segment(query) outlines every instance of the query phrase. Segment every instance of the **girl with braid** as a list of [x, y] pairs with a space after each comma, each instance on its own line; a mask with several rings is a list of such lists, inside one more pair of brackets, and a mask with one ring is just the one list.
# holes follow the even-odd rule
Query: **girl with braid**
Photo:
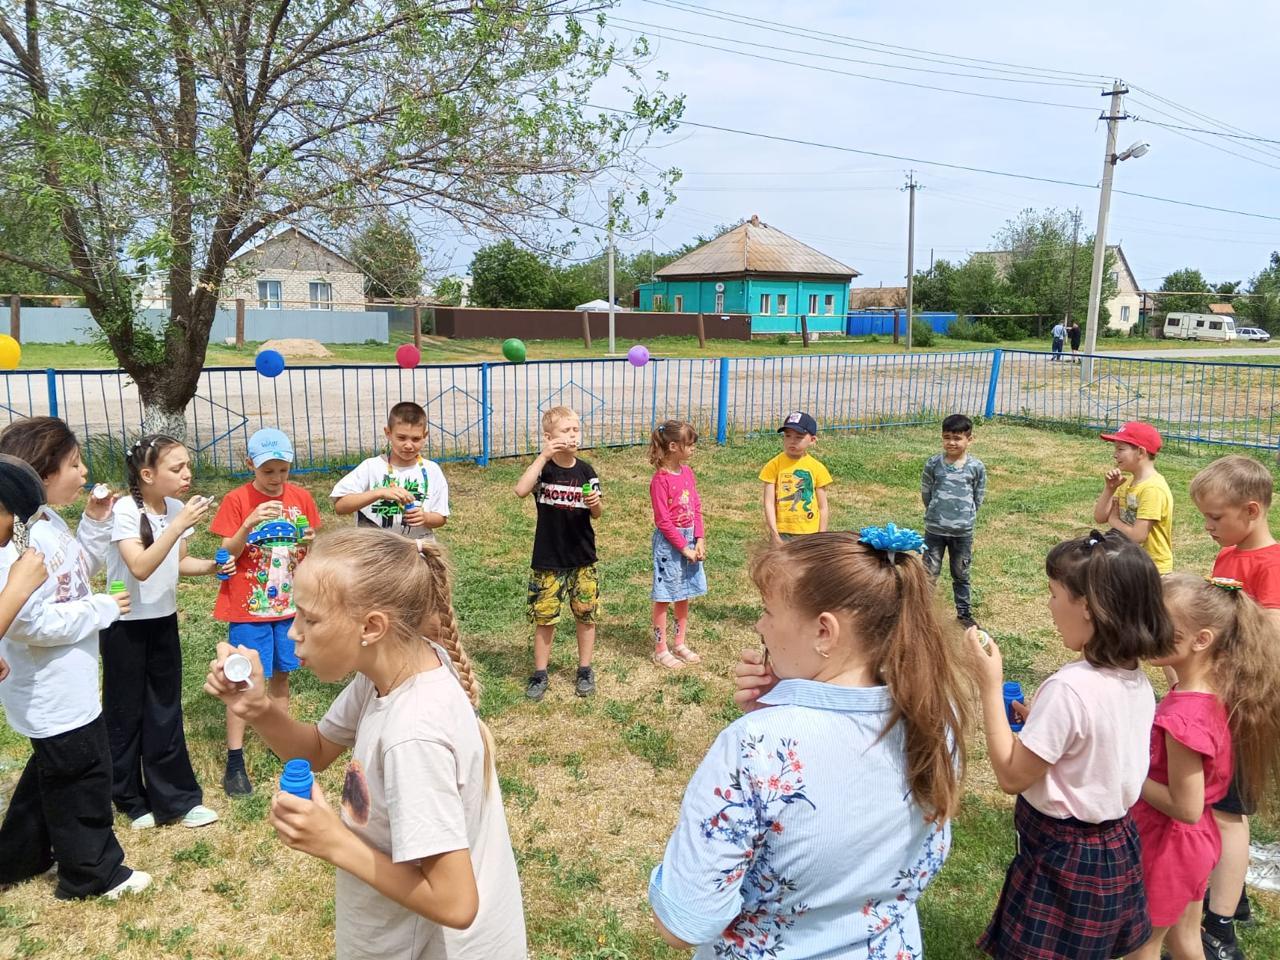
[[[309, 801], [279, 791], [273, 800], [270, 821], [285, 844], [336, 866], [336, 953], [339, 960], [394, 957], [410, 960], [523, 960], [527, 953], [520, 887], [492, 757], [491, 737], [476, 714], [480, 687], [459, 640], [447, 569], [437, 546], [426, 540], [414, 541], [378, 528], [348, 528], [319, 536], [293, 580], [296, 617], [290, 631], [300, 662], [324, 682], [335, 682], [355, 673], [318, 725], [298, 722], [266, 694], [257, 653], [220, 643], [204, 688], [255, 729], [280, 758], [304, 758], [321, 771], [350, 750], [339, 807], [334, 809], [316, 781]], [[250, 681], [232, 683], [222, 667], [233, 652], [248, 656], [254, 668]]]
[[[187, 540], [208, 514], [214, 500], [195, 495], [184, 505], [180, 499], [191, 487], [191, 457], [182, 443], [164, 435], [148, 435], [136, 440], [125, 459], [129, 495], [116, 500], [107, 566], [109, 580], [124, 582], [133, 609], [101, 633], [104, 711], [111, 751], [114, 803], [137, 830], [178, 822], [191, 829], [216, 822], [218, 814], [202, 804], [202, 792], [191, 766], [183, 731], [182, 702], [182, 663], [177, 611], [178, 576], [208, 576], [220, 572], [216, 561], [187, 555]], [[235, 572], [233, 560], [222, 571]]]

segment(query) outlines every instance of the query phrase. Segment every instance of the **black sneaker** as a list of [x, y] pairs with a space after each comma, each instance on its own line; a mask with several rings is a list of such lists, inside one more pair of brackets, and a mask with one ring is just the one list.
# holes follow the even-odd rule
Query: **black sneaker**
[[228, 768], [224, 774], [223, 783], [224, 791], [227, 796], [250, 796], [253, 792], [253, 787], [246, 771], [242, 768], [232, 769]]
[[535, 675], [530, 677], [526, 688], [526, 698], [532, 701], [537, 702], [542, 700], [549, 684], [549, 677], [545, 674], [540, 675]]
[[575, 686], [575, 692], [578, 697], [588, 697], [593, 695], [596, 691], [596, 686], [594, 672], [590, 666], [586, 668], [579, 668]]
[[1202, 928], [1201, 932], [1202, 944], [1206, 960], [1247, 960], [1238, 943], [1234, 942], [1228, 944]]

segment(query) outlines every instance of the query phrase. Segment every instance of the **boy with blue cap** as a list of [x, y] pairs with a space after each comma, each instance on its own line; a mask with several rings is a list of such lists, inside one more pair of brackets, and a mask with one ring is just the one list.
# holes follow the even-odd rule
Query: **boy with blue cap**
[[[287, 436], [279, 429], [265, 428], [254, 433], [248, 441], [247, 464], [254, 472], [253, 480], [226, 494], [209, 530], [222, 538], [222, 546], [236, 562], [236, 572], [221, 585], [213, 616], [229, 624], [229, 644], [258, 651], [271, 698], [287, 703], [289, 692], [288, 673], [300, 666], [289, 635], [295, 613], [292, 591], [293, 573], [320, 523], [316, 502], [306, 490], [287, 481], [295, 453]], [[223, 785], [228, 796], [251, 795], [253, 786], [243, 762], [245, 721], [227, 710], [228, 755]]]

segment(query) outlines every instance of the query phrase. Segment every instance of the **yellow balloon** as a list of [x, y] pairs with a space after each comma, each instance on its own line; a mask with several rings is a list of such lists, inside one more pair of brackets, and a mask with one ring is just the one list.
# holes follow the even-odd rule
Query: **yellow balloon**
[[17, 340], [8, 335], [0, 335], [0, 369], [11, 370], [16, 369], [19, 365], [21, 354], [21, 347]]

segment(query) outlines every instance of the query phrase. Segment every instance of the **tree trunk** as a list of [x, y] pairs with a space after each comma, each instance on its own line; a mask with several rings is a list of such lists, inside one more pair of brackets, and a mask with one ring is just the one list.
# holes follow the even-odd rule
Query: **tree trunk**
[[143, 421], [142, 428], [144, 434], [162, 434], [186, 443], [187, 429], [185, 417], [185, 411], [174, 411], [157, 404], [149, 404], [144, 401], [143, 406]]

